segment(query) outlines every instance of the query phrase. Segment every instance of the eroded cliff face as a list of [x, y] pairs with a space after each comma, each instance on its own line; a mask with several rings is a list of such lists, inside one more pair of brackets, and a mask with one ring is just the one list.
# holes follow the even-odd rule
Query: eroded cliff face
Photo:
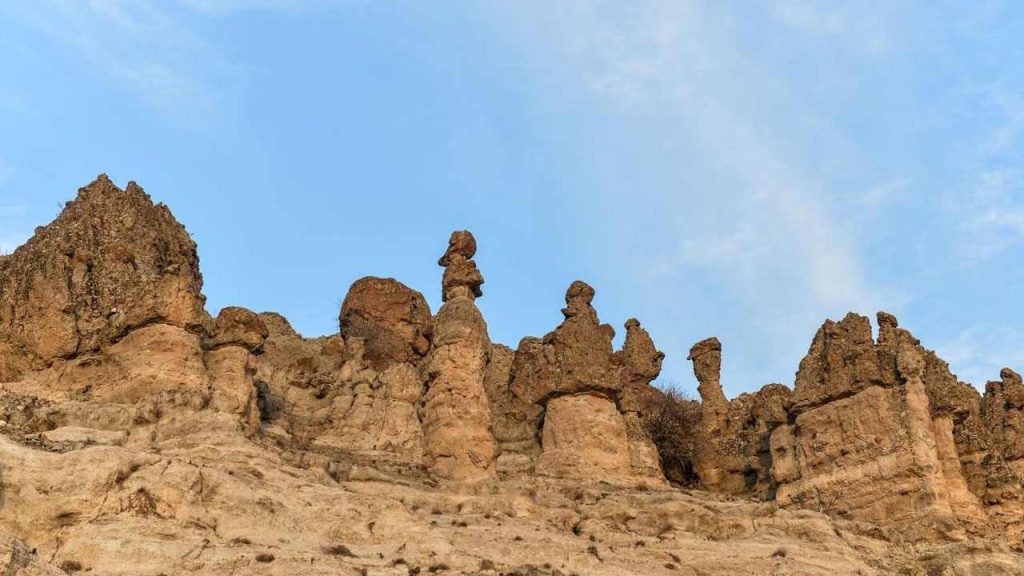
[[659, 373], [663, 357], [635, 319], [627, 322], [627, 338], [622, 351], [613, 351], [614, 328], [600, 322], [593, 306], [594, 289], [582, 281], [576, 281], [567, 289], [562, 324], [543, 338], [526, 338], [521, 341], [511, 367], [510, 393], [523, 402], [543, 407], [539, 454], [535, 463], [536, 472], [547, 476], [632, 485], [664, 483], [658, 453], [640, 421], [643, 391]]
[[196, 333], [207, 320], [195, 244], [165, 205], [155, 205], [143, 189], [131, 181], [124, 191], [119, 189], [103, 174], [96, 181], [79, 190], [78, 195], [52, 224], [38, 229], [32, 239], [6, 258], [0, 259], [0, 329], [4, 346], [0, 368], [0, 381], [15, 381], [29, 369], [39, 369], [57, 361], [95, 352], [124, 338], [133, 330], [155, 324], [171, 326]]
[[893, 528], [910, 540], [962, 539], [971, 535], [998, 535], [1020, 547], [1020, 494], [1022, 478], [1012, 465], [1017, 432], [1013, 413], [1014, 373], [1004, 370], [1002, 382], [990, 383], [984, 401], [974, 388], [955, 379], [945, 362], [925, 348], [888, 313], [878, 313], [879, 334], [876, 342], [869, 319], [852, 313], [839, 322], [827, 321], [819, 330], [797, 372], [794, 391], [774, 384], [731, 401], [725, 399], [719, 379], [721, 344], [713, 338], [700, 342], [690, 351], [702, 398], [701, 421], [694, 466], [701, 485], [712, 491], [774, 499], [782, 506], [808, 508]]
[[[443, 306], [434, 315], [422, 294], [394, 279], [362, 278], [351, 286], [340, 311], [337, 335], [303, 338], [281, 315], [230, 307], [211, 317], [205, 310], [196, 246], [168, 210], [131, 182], [123, 191], [102, 175], [22, 248], [0, 260], [0, 571], [7, 574], [405, 574], [821, 574], [1023, 574], [1024, 562], [1008, 550], [1023, 547], [1024, 383], [1008, 368], [980, 395], [887, 314], [880, 313], [877, 340], [867, 318], [853, 314], [821, 327], [799, 369], [793, 391], [777, 383], [729, 401], [721, 381], [722, 343], [711, 337], [690, 349], [701, 400], [698, 425], [684, 417], [651, 434], [671, 398], [653, 387], [665, 356], [637, 319], [627, 320], [622, 350], [613, 350], [614, 329], [597, 318], [594, 288], [579, 280], [566, 290], [563, 322], [543, 338], [524, 338], [516, 350], [492, 342], [475, 300], [483, 294], [473, 234], [455, 231], [441, 260]], [[666, 462], [675, 480], [695, 478], [700, 491], [680, 491], [666, 482], [659, 453], [667, 433], [685, 435], [693, 460]]]

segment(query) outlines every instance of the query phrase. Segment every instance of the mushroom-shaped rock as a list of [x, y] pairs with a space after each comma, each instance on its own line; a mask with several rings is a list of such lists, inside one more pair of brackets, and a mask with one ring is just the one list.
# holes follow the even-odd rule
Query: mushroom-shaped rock
[[429, 307], [422, 294], [393, 279], [373, 277], [365, 277], [355, 282], [351, 287], [343, 303], [340, 315], [340, 332], [345, 339], [362, 338], [366, 339], [366, 356], [376, 370], [382, 371], [394, 363], [416, 363], [429, 351], [433, 330], [433, 321]]
[[698, 392], [701, 397], [704, 410], [721, 411], [727, 402], [720, 381], [722, 347], [720, 341], [714, 337], [710, 337], [695, 344], [690, 350], [687, 359], [693, 362], [693, 370], [698, 382]]

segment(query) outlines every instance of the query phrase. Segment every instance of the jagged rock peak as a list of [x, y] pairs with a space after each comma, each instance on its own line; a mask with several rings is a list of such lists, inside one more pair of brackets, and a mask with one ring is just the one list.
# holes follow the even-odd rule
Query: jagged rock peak
[[627, 372], [624, 376], [629, 380], [641, 382], [645, 385], [657, 378], [660, 373], [665, 354], [657, 350], [654, 342], [649, 333], [643, 328], [637, 319], [631, 318], [625, 323], [626, 335], [621, 354], [623, 365]]
[[207, 318], [195, 242], [166, 206], [154, 204], [148, 195], [134, 182], [122, 191], [103, 174], [80, 190], [76, 200], [68, 203], [55, 221], [36, 230], [36, 234], [0, 265], [0, 337], [23, 354], [43, 363], [94, 350], [142, 325], [161, 323], [200, 331]]
[[598, 322], [596, 310], [593, 308], [592, 303], [595, 296], [595, 290], [588, 284], [579, 280], [575, 280], [568, 288], [565, 296], [566, 308], [562, 309], [563, 315], [567, 318], [572, 318], [578, 316], [582, 316], [592, 321], [596, 324]]

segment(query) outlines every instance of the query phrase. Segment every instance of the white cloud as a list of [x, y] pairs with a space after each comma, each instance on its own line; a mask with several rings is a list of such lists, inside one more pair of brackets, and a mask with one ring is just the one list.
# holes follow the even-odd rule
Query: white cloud
[[43, 0], [20, 0], [8, 4], [2, 9], [54, 41], [64, 44], [107, 79], [122, 88], [136, 93], [149, 103], [163, 110], [187, 117], [200, 116], [209, 110], [216, 98], [216, 92], [203, 78], [203, 71], [225, 72], [227, 65], [214, 48], [190, 30], [179, 12], [172, 9], [167, 4], [145, 0], [97, 0], [79, 1]]
[[[524, 23], [526, 50], [544, 77], [557, 79], [548, 90], [579, 91], [596, 107], [595, 121], [622, 126], [632, 140], [603, 145], [607, 158], [588, 159], [590, 165], [620, 164], [623, 156], [638, 159], [630, 169], [643, 176], [642, 207], [630, 215], [620, 187], [610, 186], [607, 212], [593, 216], [606, 237], [644, 237], [629, 246], [641, 252], [601, 257], [636, 264], [643, 276], [629, 286], [658, 304], [657, 315], [700, 322], [721, 335], [730, 330], [733, 364], [746, 363], [734, 374], [733, 389], [749, 389], [765, 377], [786, 381], [815, 329], [826, 317], [839, 317], [851, 310], [869, 314], [881, 309], [897, 312], [906, 300], [867, 272], [866, 255], [872, 228], [888, 207], [907, 197], [913, 181], [903, 176], [882, 178], [858, 195], [835, 186], [827, 164], [857, 164], [858, 143], [848, 141], [829, 107], [807, 105], [807, 77], [789, 74], [755, 49], [764, 38], [751, 40], [749, 18], [757, 20], [757, 32], [768, 38], [782, 33], [795, 42], [839, 35], [845, 52], [870, 55], [895, 49], [889, 32], [895, 28], [889, 10], [836, 12], [823, 3], [789, 2], [763, 22], [757, 8], [712, 2], [650, 1], [610, 5], [584, 1], [559, 4], [558, 10], [523, 10], [504, 20]], [[854, 90], [857, 84], [828, 77], [834, 66], [817, 70], [812, 86]], [[698, 299], [708, 294], [730, 309], [694, 312], [702, 303], [685, 299], [691, 294]], [[670, 354], [668, 378], [687, 379], [685, 362]], [[848, 33], [853, 24], [865, 34]], [[687, 295], [685, 286], [700, 286]]]

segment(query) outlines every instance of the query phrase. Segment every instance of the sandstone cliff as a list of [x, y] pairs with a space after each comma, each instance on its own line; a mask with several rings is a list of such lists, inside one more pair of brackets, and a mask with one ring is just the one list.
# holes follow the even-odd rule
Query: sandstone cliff
[[722, 343], [711, 337], [690, 349], [702, 403], [678, 401], [653, 386], [665, 356], [636, 318], [626, 321], [624, 346], [613, 349], [614, 329], [597, 318], [594, 288], [579, 280], [567, 288], [563, 322], [543, 338], [525, 337], [514, 350], [492, 341], [475, 300], [484, 294], [473, 234], [456, 231], [440, 260], [443, 307], [433, 314], [422, 294], [394, 279], [362, 278], [347, 291], [334, 335], [306, 339], [280, 315], [227, 307], [214, 317], [206, 312], [195, 244], [166, 207], [156, 204], [133, 182], [122, 191], [102, 175], [13, 255], [0, 259], [0, 573], [6, 575], [91, 574], [470, 574], [507, 575], [632, 574], [1024, 574], [1023, 548], [1024, 387], [1018, 374], [1008, 368], [980, 394], [887, 314], [879, 313], [877, 340], [867, 318], [853, 314], [821, 326], [798, 370], [793, 390], [777, 383], [729, 401], [721, 383]]

